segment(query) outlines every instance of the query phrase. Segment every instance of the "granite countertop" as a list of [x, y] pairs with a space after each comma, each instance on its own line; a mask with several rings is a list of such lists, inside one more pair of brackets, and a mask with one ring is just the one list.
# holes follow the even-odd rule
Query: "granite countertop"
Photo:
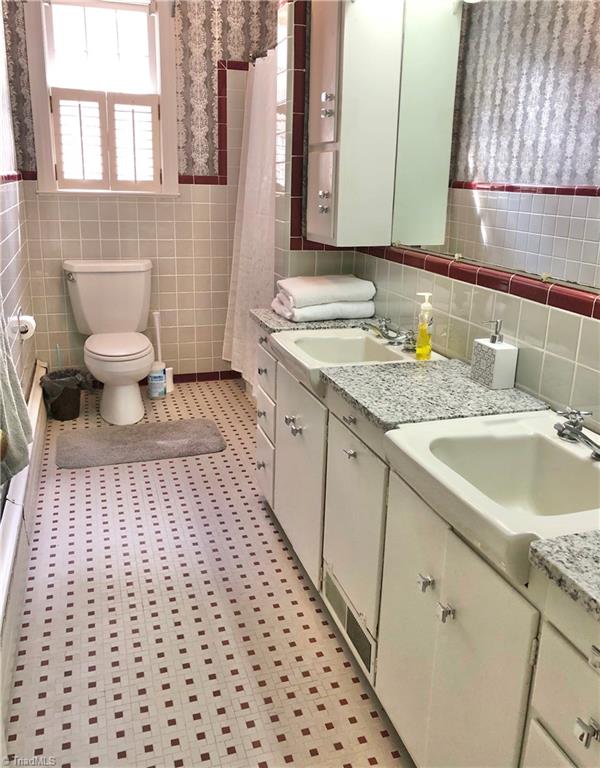
[[535, 540], [530, 546], [529, 557], [531, 563], [542, 570], [550, 580], [555, 583], [575, 601], [576, 601], [600, 623], [600, 529], [586, 532], [570, 534], [550, 539]]
[[292, 322], [278, 315], [271, 309], [258, 308], [250, 310], [250, 315], [261, 327], [270, 332], [275, 332], [289, 330], [310, 330], [359, 327], [365, 322], [373, 322], [374, 318], [364, 319], [348, 319], [324, 321], [298, 322]]
[[491, 390], [473, 381], [469, 376], [470, 366], [459, 360], [438, 361], [408, 362], [323, 368], [321, 372], [322, 379], [377, 426], [387, 431], [403, 423], [411, 423], [507, 413], [543, 410], [548, 406], [539, 400], [516, 389], [504, 390]]

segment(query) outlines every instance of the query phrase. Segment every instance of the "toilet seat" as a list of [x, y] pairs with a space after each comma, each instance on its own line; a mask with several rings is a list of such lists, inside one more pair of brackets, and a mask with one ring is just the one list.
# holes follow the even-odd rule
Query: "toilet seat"
[[135, 332], [127, 332], [125, 333], [104, 333], [94, 334], [88, 337], [84, 346], [85, 352], [91, 357], [100, 361], [130, 361], [139, 359], [146, 356], [152, 349], [151, 343], [145, 335]]

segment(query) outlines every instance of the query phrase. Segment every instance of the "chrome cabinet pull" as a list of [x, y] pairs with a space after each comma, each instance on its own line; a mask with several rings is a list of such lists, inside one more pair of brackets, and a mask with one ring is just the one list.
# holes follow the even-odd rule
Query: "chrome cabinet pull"
[[320, 113], [321, 120], [322, 119], [324, 119], [333, 117], [336, 111], [330, 108], [321, 108]]
[[326, 91], [320, 93], [320, 99], [321, 103], [324, 103], [332, 101], [335, 99], [335, 94], [331, 92], [324, 92]]
[[321, 204], [318, 205], [318, 210], [320, 214], [327, 214], [329, 211], [329, 206]]
[[417, 583], [422, 593], [426, 593], [429, 588], [433, 588], [435, 584], [435, 580], [433, 577], [419, 573], [417, 579]]
[[289, 426], [295, 423], [295, 421], [296, 417], [287, 415], [285, 415], [284, 418], [284, 423], [288, 426]]
[[264, 461], [257, 461], [256, 463], [256, 467], [258, 470], [263, 469], [267, 466], [266, 465]]
[[342, 449], [343, 451], [346, 455], [348, 459], [356, 458], [357, 457], [357, 453], [355, 450], [351, 449]]
[[327, 190], [319, 190], [317, 195], [319, 199], [329, 199], [331, 195], [329, 191]]
[[259, 418], [266, 417], [266, 411], [264, 410], [257, 410], [257, 417]]
[[438, 617], [442, 623], [446, 623], [450, 619], [454, 620], [456, 616], [456, 610], [452, 606], [448, 605], [444, 605], [438, 602], [436, 610]]
[[294, 423], [291, 427], [291, 433], [293, 437], [300, 435], [302, 435], [304, 429], [300, 426], [296, 426]]
[[350, 425], [354, 425], [358, 422], [355, 416], [348, 416], [344, 415], [343, 417], [342, 415], [342, 420], [345, 424]]
[[268, 337], [266, 336], [259, 336], [258, 340], [260, 344], [264, 344], [267, 343], [268, 339]]
[[578, 741], [582, 744], [585, 749], [589, 749], [592, 741], [593, 740], [600, 742], [600, 724], [591, 717], [587, 723], [581, 718], [578, 717], [575, 722], [573, 731]]
[[265, 367], [258, 367], [257, 369], [258, 375], [263, 375], [267, 373], [268, 369]]

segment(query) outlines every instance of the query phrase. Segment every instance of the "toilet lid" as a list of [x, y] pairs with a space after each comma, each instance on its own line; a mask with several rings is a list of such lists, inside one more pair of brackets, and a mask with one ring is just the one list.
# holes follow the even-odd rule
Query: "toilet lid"
[[148, 338], [144, 334], [133, 332], [127, 332], [125, 333], [113, 333], [93, 334], [85, 341], [85, 350], [93, 356], [98, 358], [115, 360], [127, 358], [128, 359], [136, 359], [145, 355], [153, 348]]

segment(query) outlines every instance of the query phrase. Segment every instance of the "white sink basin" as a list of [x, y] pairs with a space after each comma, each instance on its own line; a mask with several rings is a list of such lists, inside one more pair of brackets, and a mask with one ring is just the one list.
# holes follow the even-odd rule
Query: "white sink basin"
[[386, 434], [386, 452], [391, 464], [422, 497], [451, 525], [520, 583], [527, 583], [529, 573], [528, 550], [531, 540], [600, 528], [600, 463], [590, 460], [590, 449], [578, 444], [569, 444], [559, 439], [552, 426], [560, 419], [552, 411], [432, 422], [402, 426]]
[[[374, 336], [372, 332], [356, 328], [341, 328], [339, 329], [301, 330], [284, 331], [272, 334], [271, 339], [273, 351], [295, 377], [318, 392], [323, 392], [324, 386], [320, 380], [320, 370], [325, 367], [332, 366], [400, 362], [411, 361], [415, 359], [414, 353], [404, 351], [399, 347], [390, 345], [383, 339]], [[431, 359], [445, 359], [433, 352]]]

